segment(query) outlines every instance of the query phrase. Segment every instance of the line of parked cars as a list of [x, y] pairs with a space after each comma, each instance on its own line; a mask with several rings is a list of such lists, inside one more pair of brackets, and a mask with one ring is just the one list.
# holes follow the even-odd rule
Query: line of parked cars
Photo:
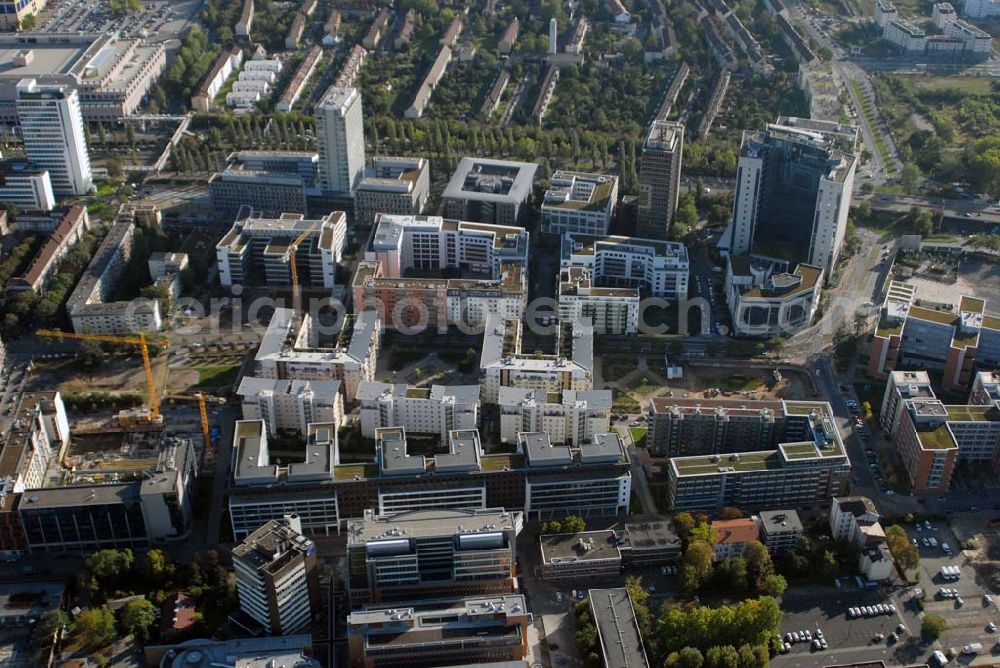
[[812, 650], [817, 651], [828, 649], [828, 644], [823, 634], [822, 629], [817, 628], [814, 634], [809, 630], [786, 633], [781, 649], [782, 653], [789, 653], [793, 644], [803, 642], [807, 642], [811, 644]]
[[878, 604], [867, 606], [852, 607], [848, 609], [848, 617], [852, 619], [866, 617], [871, 617], [894, 614], [896, 613], [896, 606], [891, 603], [887, 604]]

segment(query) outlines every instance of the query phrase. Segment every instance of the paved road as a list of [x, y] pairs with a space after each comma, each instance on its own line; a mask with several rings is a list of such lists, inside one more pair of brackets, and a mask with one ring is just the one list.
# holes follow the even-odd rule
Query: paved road
[[[211, 546], [219, 544], [222, 515], [226, 507], [226, 498], [230, 485], [230, 472], [231, 466], [233, 433], [237, 414], [235, 409], [227, 405], [218, 409], [216, 419], [220, 427], [220, 441], [216, 457], [216, 469], [213, 485], [208, 527], [206, 539], [206, 543]], [[226, 541], [230, 540], [231, 536], [226, 536]]]

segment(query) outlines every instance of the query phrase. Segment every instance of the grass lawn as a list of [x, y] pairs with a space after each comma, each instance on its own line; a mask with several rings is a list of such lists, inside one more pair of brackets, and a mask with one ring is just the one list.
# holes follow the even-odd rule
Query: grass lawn
[[206, 387], [215, 388], [233, 384], [236, 380], [240, 369], [240, 365], [219, 365], [213, 366], [201, 367], [197, 369], [199, 378], [198, 383], [198, 387]]
[[645, 444], [648, 432], [647, 428], [630, 428], [629, 431], [631, 438], [636, 447], [645, 447]]
[[736, 375], [726, 377], [720, 381], [719, 387], [723, 389], [748, 391], [756, 389], [764, 384], [760, 379]]
[[927, 76], [905, 76], [917, 89], [927, 91], [935, 91], [953, 90], [972, 95], [990, 95], [992, 91], [992, 79], [988, 77], [978, 77], [974, 76], [962, 77]]

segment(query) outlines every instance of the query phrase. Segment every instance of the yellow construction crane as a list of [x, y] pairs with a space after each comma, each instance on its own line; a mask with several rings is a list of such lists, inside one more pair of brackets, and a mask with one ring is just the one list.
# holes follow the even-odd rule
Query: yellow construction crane
[[197, 401], [199, 409], [201, 427], [203, 435], [206, 456], [214, 450], [211, 441], [207, 407], [209, 401], [220, 404], [225, 404], [225, 398], [211, 396], [199, 391], [194, 395], [171, 395], [165, 398], [173, 400], [190, 400]]
[[35, 332], [39, 337], [66, 339], [83, 340], [133, 345], [139, 348], [142, 357], [149, 400], [147, 421], [151, 422], [160, 418], [159, 402], [151, 365], [148, 347], [150, 343], [166, 348], [170, 345], [169, 339], [161, 337], [148, 337], [142, 333], [132, 336], [125, 336], [83, 333], [70, 333], [57, 330], [39, 330]]
[[293, 309], [297, 312], [301, 310], [301, 295], [298, 277], [296, 256], [298, 246], [315, 230], [319, 223], [319, 221], [310, 226], [297, 237], [288, 247], [286, 254], [290, 264], [291, 279], [293, 292]]

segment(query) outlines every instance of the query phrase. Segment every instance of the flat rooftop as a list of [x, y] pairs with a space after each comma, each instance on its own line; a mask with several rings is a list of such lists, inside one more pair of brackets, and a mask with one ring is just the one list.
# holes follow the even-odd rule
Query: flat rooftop
[[619, 540], [615, 532], [611, 530], [578, 533], [543, 535], [539, 537], [539, 541], [543, 563], [554, 565], [586, 561], [621, 560]]
[[382, 540], [396, 540], [402, 538], [415, 538], [515, 531], [520, 522], [521, 513], [506, 511], [502, 509], [462, 510], [433, 509], [404, 512], [385, 515], [366, 514], [364, 518], [349, 521], [347, 527], [348, 544], [359, 544]]
[[605, 665], [623, 668], [648, 668], [648, 664], [644, 651], [641, 636], [630, 599], [627, 590], [623, 588], [615, 589], [592, 589], [588, 591], [590, 607], [597, 628]]

